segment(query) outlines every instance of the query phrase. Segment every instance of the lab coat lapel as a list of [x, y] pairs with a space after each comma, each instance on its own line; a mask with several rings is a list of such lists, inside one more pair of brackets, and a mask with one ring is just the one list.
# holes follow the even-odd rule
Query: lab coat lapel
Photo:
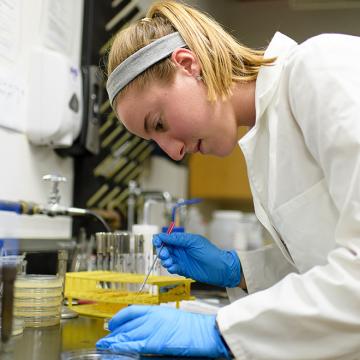
[[275, 64], [261, 67], [256, 84], [256, 124], [262, 116], [276, 90], [284, 63], [284, 59], [287, 58], [289, 52], [296, 47], [297, 43], [293, 40], [280, 32], [276, 32], [269, 45], [268, 49], [265, 53], [265, 58], [277, 57]]
[[[277, 89], [284, 61], [287, 55], [297, 44], [296, 42], [279, 32], [277, 32], [269, 45], [268, 49], [265, 53], [265, 57], [269, 58], [274, 57], [278, 57], [274, 65], [264, 66], [261, 68], [256, 85], [256, 95], [255, 99], [256, 111], [256, 121], [255, 126], [238, 142], [246, 160], [250, 185], [253, 195], [255, 212], [260, 221], [270, 234], [281, 250], [287, 260], [292, 264], [294, 263], [285, 244], [272, 224], [265, 210], [269, 196], [268, 191], [269, 187], [268, 183], [269, 179], [268, 175], [271, 170], [271, 154], [268, 153], [269, 145], [267, 142], [268, 136], [267, 124], [264, 124], [262, 116]], [[259, 173], [264, 174], [259, 177]]]

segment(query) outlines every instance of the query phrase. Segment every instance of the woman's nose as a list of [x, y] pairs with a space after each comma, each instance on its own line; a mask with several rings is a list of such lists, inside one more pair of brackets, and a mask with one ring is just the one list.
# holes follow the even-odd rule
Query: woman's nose
[[169, 157], [176, 161], [178, 161], [182, 160], [185, 155], [185, 144], [182, 142], [174, 139], [166, 138], [167, 139], [161, 138], [163, 139], [154, 139], [156, 143], [160, 146], [163, 151], [167, 153]]

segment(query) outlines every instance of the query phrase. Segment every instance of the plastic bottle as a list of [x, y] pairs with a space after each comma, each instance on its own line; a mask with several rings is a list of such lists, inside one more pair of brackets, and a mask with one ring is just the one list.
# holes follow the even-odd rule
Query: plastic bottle
[[238, 226], [241, 222], [242, 216], [242, 212], [238, 211], [224, 210], [218, 210], [213, 213], [212, 220], [209, 226], [209, 240], [214, 244], [220, 248], [228, 250], [234, 249], [235, 232], [237, 231]]

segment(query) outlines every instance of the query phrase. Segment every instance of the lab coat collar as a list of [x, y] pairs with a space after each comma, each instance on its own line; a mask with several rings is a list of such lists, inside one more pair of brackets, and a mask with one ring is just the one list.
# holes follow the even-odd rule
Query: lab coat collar
[[256, 107], [256, 123], [262, 115], [277, 88], [276, 84], [278, 83], [281, 73], [283, 67], [288, 54], [297, 44], [294, 40], [279, 32], [276, 32], [264, 54], [265, 58], [278, 57], [273, 65], [266, 66], [262, 66], [259, 72], [256, 83], [256, 99], [255, 103]]
[[260, 124], [262, 114], [263, 114], [277, 88], [281, 74], [282, 69], [288, 56], [289, 52], [297, 46], [296, 42], [287, 36], [277, 31], [269, 44], [267, 49], [264, 54], [265, 58], [278, 57], [273, 65], [263, 66], [260, 69], [256, 82], [255, 97], [256, 117], [255, 126], [248, 131], [238, 142], [241, 147], [250, 141], [250, 139], [254, 137]]

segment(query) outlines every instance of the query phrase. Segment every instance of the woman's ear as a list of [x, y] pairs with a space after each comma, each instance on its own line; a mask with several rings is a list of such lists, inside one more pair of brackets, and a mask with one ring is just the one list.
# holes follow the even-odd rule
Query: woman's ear
[[182, 69], [189, 75], [195, 77], [200, 75], [201, 71], [200, 65], [197, 59], [192, 51], [188, 49], [182, 48], [178, 48], [173, 51], [173, 52], [171, 56], [171, 59], [176, 66], [181, 68]]

